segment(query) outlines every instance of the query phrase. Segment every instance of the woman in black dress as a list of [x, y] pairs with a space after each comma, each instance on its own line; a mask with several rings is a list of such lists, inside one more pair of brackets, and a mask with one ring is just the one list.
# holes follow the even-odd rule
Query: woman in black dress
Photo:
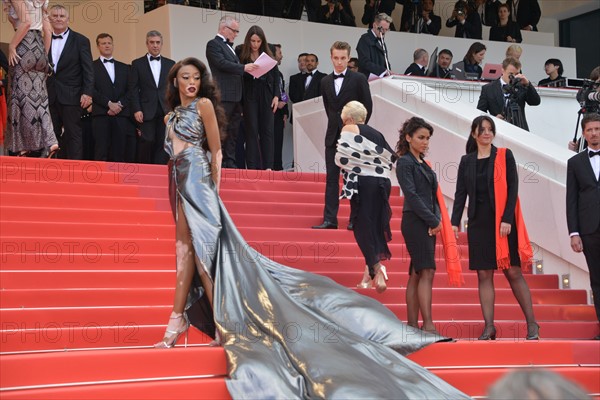
[[406, 291], [407, 315], [408, 325], [418, 327], [419, 310], [421, 312], [423, 323], [422, 330], [429, 332], [436, 333], [432, 318], [432, 286], [436, 268], [435, 257], [436, 234], [441, 231], [442, 227], [440, 208], [436, 195], [438, 185], [436, 175], [429, 165], [424, 161], [424, 156], [428, 149], [430, 139], [433, 133], [433, 128], [421, 118], [413, 117], [403, 123], [396, 151], [400, 156], [396, 166], [396, 173], [404, 198], [403, 212], [401, 229], [411, 260], [409, 270], [409, 278]]
[[[274, 160], [274, 114], [278, 108], [280, 90], [279, 85], [279, 72], [276, 66], [261, 77], [256, 78], [245, 71], [243, 78], [243, 115], [246, 151], [246, 165], [248, 169], [272, 169]], [[274, 57], [269, 47], [263, 29], [255, 25], [248, 30], [243, 45], [235, 49], [242, 64], [253, 63], [264, 52], [273, 59]]]
[[387, 244], [391, 239], [391, 231], [390, 227], [391, 211], [389, 200], [391, 189], [391, 172], [396, 156], [382, 134], [373, 128], [364, 124], [367, 116], [367, 109], [359, 101], [351, 101], [342, 108], [341, 118], [344, 124], [338, 143], [338, 148], [335, 159], [338, 166], [343, 170], [344, 186], [340, 197], [350, 199], [354, 225], [353, 233], [364, 257], [366, 265], [362, 280], [357, 286], [361, 288], [367, 288], [373, 285], [379, 293], [385, 291], [387, 277], [386, 268], [381, 264], [381, 260], [388, 260], [392, 257]]
[[[530, 262], [521, 255], [531, 249], [530, 244], [520, 240], [518, 236], [525, 236], [526, 229], [522, 221], [518, 199], [518, 179], [515, 160], [510, 149], [497, 149], [492, 143], [496, 133], [495, 124], [491, 117], [483, 115], [474, 119], [467, 144], [466, 153], [461, 159], [458, 171], [454, 206], [451, 221], [456, 234], [462, 217], [467, 195], [469, 198], [468, 219], [469, 269], [477, 271], [480, 301], [485, 324], [484, 330], [479, 340], [495, 340], [497, 330], [494, 326], [494, 308], [495, 296], [493, 280], [494, 271], [500, 267], [506, 277], [527, 321], [527, 340], [538, 339], [539, 326], [536, 322], [533, 311], [530, 291], [521, 271], [521, 262]], [[502, 241], [508, 235], [508, 251], [506, 265], [499, 265], [497, 249], [502, 244], [497, 238]], [[505, 172], [495, 169], [497, 155], [501, 154], [500, 150], [506, 151]], [[503, 209], [496, 214], [496, 199], [503, 195], [507, 197], [504, 204], [499, 204]], [[505, 182], [500, 183], [499, 175], [506, 175]], [[500, 187], [501, 183], [506, 188], [504, 194]], [[518, 232], [517, 227], [523, 231]]]
[[511, 20], [511, 14], [508, 5], [504, 4], [500, 4], [498, 7], [498, 23], [490, 28], [489, 41], [498, 41], [516, 43], [522, 43], [522, 38], [519, 25]]

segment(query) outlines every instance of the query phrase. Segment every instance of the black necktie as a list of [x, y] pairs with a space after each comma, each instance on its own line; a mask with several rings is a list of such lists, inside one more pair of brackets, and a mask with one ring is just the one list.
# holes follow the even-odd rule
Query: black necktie
[[589, 153], [589, 157], [591, 158], [595, 156], [600, 156], [600, 151], [594, 151], [590, 150]]
[[421, 70], [424, 75], [426, 71], [425, 67], [421, 67]]
[[160, 56], [154, 57], [155, 56], [150, 56], [150, 61], [160, 61], [161, 57]]
[[344, 74], [335, 75], [334, 73], [334, 79], [343, 78], [344, 78]]
[[62, 34], [58, 35], [56, 35], [52, 34], [52, 39], [60, 39], [62, 40], [63, 38]]
[[110, 58], [112, 59], [104, 59], [103, 62], [106, 63], [114, 63], [114, 59]]

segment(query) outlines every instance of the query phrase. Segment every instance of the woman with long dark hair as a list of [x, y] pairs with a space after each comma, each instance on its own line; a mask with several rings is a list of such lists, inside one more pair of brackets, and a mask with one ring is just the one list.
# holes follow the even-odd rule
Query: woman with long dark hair
[[496, 128], [492, 117], [483, 115], [473, 119], [470, 135], [467, 142], [466, 153], [461, 159], [458, 171], [452, 218], [453, 229], [458, 233], [467, 197], [469, 201], [468, 210], [468, 227], [469, 269], [477, 271], [480, 301], [485, 324], [484, 330], [479, 340], [495, 340], [497, 332], [494, 323], [494, 313], [495, 293], [493, 279], [495, 270], [500, 269], [508, 280], [512, 290], [525, 316], [527, 324], [527, 340], [539, 339], [539, 327], [534, 316], [530, 291], [520, 268], [530, 266], [533, 254], [521, 212], [518, 196], [518, 179], [515, 159], [509, 149], [495, 147], [492, 143], [496, 133]]
[[481, 65], [485, 56], [487, 48], [483, 43], [479, 42], [474, 42], [469, 48], [463, 60], [464, 66], [464, 71], [468, 73], [475, 73], [478, 75], [478, 79], [480, 79], [483, 72]]
[[[258, 79], [245, 71], [243, 78], [243, 116], [245, 135], [246, 154], [245, 154], [247, 169], [272, 169], [274, 154], [274, 113], [277, 112], [280, 92], [279, 85], [279, 72], [276, 66]], [[236, 49], [241, 64], [252, 63], [263, 53], [274, 58], [262, 28], [255, 25], [248, 30], [243, 44]]]

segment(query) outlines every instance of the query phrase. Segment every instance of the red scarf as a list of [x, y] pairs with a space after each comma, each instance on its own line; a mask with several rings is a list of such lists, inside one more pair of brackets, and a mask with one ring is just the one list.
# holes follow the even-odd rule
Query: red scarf
[[[499, 269], [507, 269], [511, 267], [509, 246], [508, 241], [508, 236], [500, 237], [500, 225], [502, 221], [502, 216], [506, 207], [508, 186], [507, 188], [506, 163], [506, 148], [498, 148], [494, 164], [494, 188], [495, 200], [496, 252], [497, 264]], [[523, 270], [528, 270], [532, 264], [533, 252], [521, 210], [519, 198], [517, 197], [515, 212], [515, 225], [513, 228], [517, 228], [518, 242], [518, 250]]]
[[[464, 278], [462, 275], [462, 271], [460, 259], [460, 252], [456, 243], [456, 239], [446, 207], [444, 198], [440, 187], [438, 184], [436, 195], [440, 209], [442, 218], [442, 226], [441, 235], [444, 251], [444, 255], [446, 263], [446, 269], [448, 277], [448, 281], [450, 285], [460, 287], [464, 282]], [[426, 160], [425, 162], [431, 167], [431, 163]]]

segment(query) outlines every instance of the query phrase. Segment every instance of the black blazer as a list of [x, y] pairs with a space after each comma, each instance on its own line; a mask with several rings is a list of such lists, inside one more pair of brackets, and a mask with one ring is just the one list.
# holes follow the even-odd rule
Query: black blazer
[[[522, 29], [530, 25], [537, 31], [537, 25], [541, 17], [541, 10], [539, 5], [538, 0], [519, 0], [517, 8], [517, 13], [516, 17], [518, 26]], [[508, 6], [512, 14], [513, 6], [513, 0], [507, 0], [506, 3]]]
[[412, 153], [408, 152], [398, 159], [396, 166], [396, 175], [404, 196], [403, 212], [413, 212], [427, 224], [431, 228], [437, 227], [441, 221], [439, 204], [437, 200], [437, 193], [438, 183], [434, 172], [433, 179], [423, 170], [424, 166], [422, 166]]
[[[89, 40], [84, 36], [70, 29], [68, 37], [63, 50], [56, 66], [56, 72], [54, 72], [47, 78], [47, 85], [49, 100], [49, 104], [58, 103], [62, 105], [71, 105], [75, 106], [80, 104], [82, 93], [93, 97], [94, 80], [94, 76], [92, 64], [92, 59]], [[55, 63], [52, 59], [52, 53], [51, 49], [48, 55], [50, 63]]]
[[304, 81], [306, 75], [303, 73], [299, 73], [290, 76], [289, 80], [289, 84], [288, 95], [290, 99], [293, 103], [297, 103], [303, 101], [304, 97], [304, 92], [305, 88], [304, 85], [305, 79]]
[[508, 36], [516, 40], [517, 44], [522, 42], [522, 36], [518, 24], [509, 20], [506, 26], [502, 26], [496, 25], [491, 27], [489, 35], [489, 41], [497, 41], [506, 42]]
[[419, 65], [413, 62], [406, 70], [404, 73], [405, 75], [418, 76], [423, 76], [427, 75], [423, 71]]
[[[312, 99], [321, 96], [321, 80], [327, 75], [319, 71], [315, 71], [308, 87], [304, 89], [303, 101], [304, 100]], [[305, 81], [307, 76], [305, 74]]]
[[[244, 73], [242, 78], [243, 88], [243, 102], [252, 101], [256, 101], [260, 86], [263, 85], [267, 88], [269, 94], [272, 98], [276, 96], [278, 97], [281, 95], [280, 91], [279, 70], [276, 64], [271, 70], [263, 75], [259, 78], [255, 80], [254, 76], [248, 73]], [[236, 52], [238, 57], [240, 56], [242, 49], [242, 45], [236, 47]]]
[[[453, 210], [451, 220], [453, 226], [460, 226], [460, 224], [467, 197], [469, 198], [468, 209], [468, 219], [474, 218], [476, 210], [476, 205], [479, 199], [476, 198], [476, 171], [477, 151], [462, 156], [458, 170], [457, 179]], [[514, 215], [518, 193], [518, 178], [515, 159], [510, 149], [506, 150], [506, 158], [507, 202], [502, 217], [502, 222], [513, 224]], [[492, 209], [495, 209], [494, 178], [494, 164], [497, 153], [497, 148], [492, 145], [492, 147], [487, 174], [488, 180], [489, 198], [480, 200], [490, 202]]]
[[[481, 92], [477, 107], [480, 111], [488, 112], [492, 115], [495, 116], [499, 114], [503, 114], [505, 100], [500, 79], [498, 79], [483, 86]], [[526, 130], [529, 130], [525, 115], [525, 104], [532, 106], [540, 105], [541, 101], [542, 100], [531, 82], [524, 90], [519, 90], [517, 97], [517, 102], [522, 111], [524, 126], [521, 127]]]
[[145, 121], [154, 119], [157, 113], [159, 106], [163, 114], [167, 114], [169, 110], [166, 100], [167, 76], [170, 69], [175, 65], [174, 61], [161, 55], [161, 68], [158, 87], [156, 85], [147, 55], [145, 55], [137, 59], [133, 60], [130, 71], [129, 90], [129, 95], [132, 115], [139, 111], [143, 112]]
[[357, 45], [356, 50], [358, 54], [358, 71], [364, 74], [368, 78], [370, 73], [380, 76], [379, 75], [386, 71], [386, 62], [384, 50], [379, 40], [374, 35], [370, 29], [366, 33], [361, 36]]
[[221, 101], [226, 102], [240, 102], [242, 98], [242, 77], [244, 73], [244, 65], [240, 63], [239, 58], [223, 40], [220, 36], [217, 36], [206, 44], [206, 56], [213, 78], [220, 90], [221, 94]]
[[482, 18], [480, 17], [482, 24], [488, 26], [493, 26], [497, 25], [498, 19], [498, 8], [500, 4], [501, 4], [499, 0], [486, 0], [484, 7], [483, 16]]
[[109, 110], [108, 105], [109, 101], [122, 104], [123, 109], [117, 116], [127, 117], [131, 116], [128, 93], [128, 87], [130, 66], [115, 60], [114, 62], [115, 76], [114, 84], [110, 78], [102, 60], [99, 58], [93, 62], [94, 76], [94, 84], [92, 116], [106, 116]]
[[446, 23], [446, 27], [452, 27], [456, 26], [455, 37], [464, 37], [472, 39], [482, 39], [482, 26], [481, 19], [478, 13], [474, 12], [469, 12], [466, 19], [464, 24], [459, 23], [457, 19], [448, 19]]
[[368, 113], [365, 123], [367, 123], [372, 113], [372, 100], [369, 85], [365, 76], [359, 73], [355, 73], [347, 69], [338, 95], [335, 94], [334, 77], [333, 73], [326, 76], [321, 80], [321, 91], [323, 98], [324, 107], [328, 118], [327, 129], [325, 137], [325, 147], [335, 147], [343, 125], [341, 118], [341, 112], [343, 107], [349, 102], [355, 100], [361, 102], [366, 108]]
[[450, 79], [449, 73], [451, 69], [444, 70], [437, 64], [436, 63], [433, 69], [427, 76], [432, 77]]
[[438, 35], [441, 29], [441, 17], [434, 15], [432, 11], [429, 16], [431, 23], [427, 24], [424, 20], [420, 31], [416, 32], [418, 28], [418, 22], [413, 28], [414, 33], [425, 34]]
[[588, 149], [585, 150], [574, 156], [569, 159], [567, 165], [566, 196], [566, 210], [567, 222], [569, 233], [577, 232], [581, 235], [589, 234], [595, 232], [598, 228], [600, 224], [600, 183], [595, 175], [589, 159]]

